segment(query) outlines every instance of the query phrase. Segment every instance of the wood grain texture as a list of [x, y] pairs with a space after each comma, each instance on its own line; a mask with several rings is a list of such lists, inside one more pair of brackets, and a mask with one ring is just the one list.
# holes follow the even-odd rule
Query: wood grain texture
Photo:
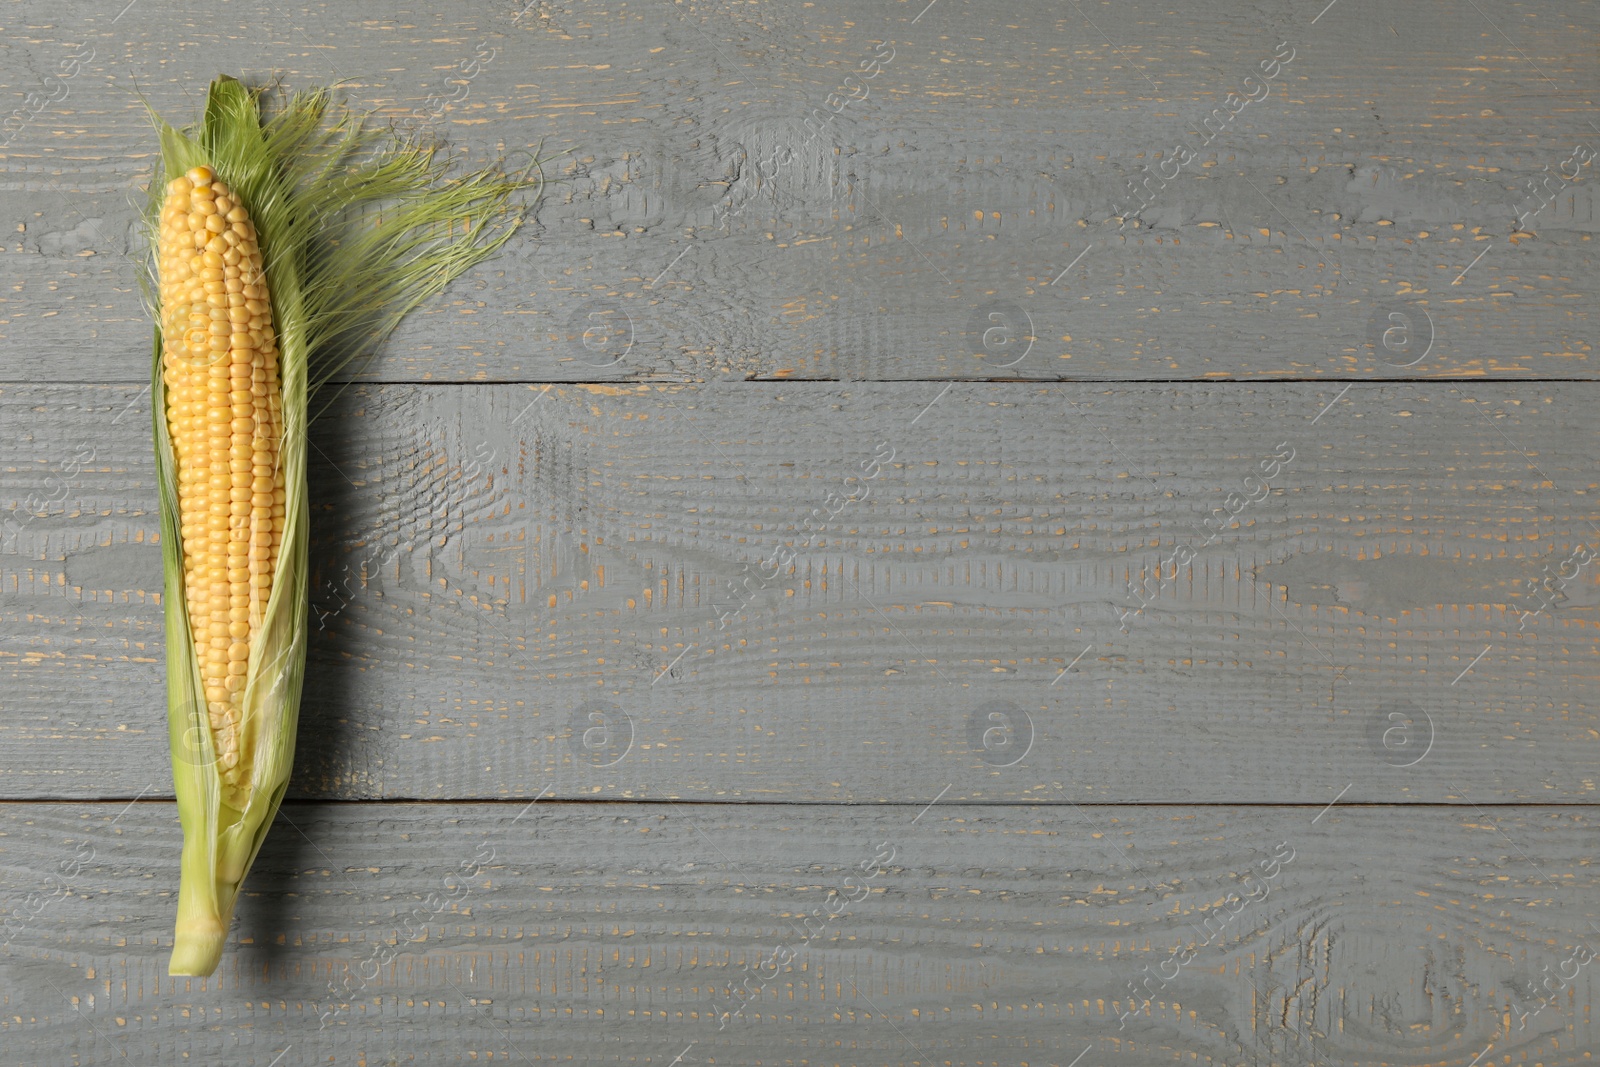
[[[171, 804], [8, 806], [0, 816], [0, 902], [26, 911], [0, 955], [0, 1034], [11, 1065], [207, 1062], [284, 1067], [325, 1063], [673, 1063], [744, 1064], [1145, 1067], [1271, 1065], [1463, 1067], [1492, 1045], [1485, 1063], [1587, 1065], [1600, 1037], [1590, 1010], [1599, 966], [1562, 963], [1598, 943], [1600, 884], [1589, 856], [1597, 829], [1593, 809], [1292, 808], [902, 807], [832, 811], [781, 806], [636, 804], [288, 805], [247, 884], [224, 967], [210, 980], [166, 977], [179, 835]], [[726, 991], [752, 971], [767, 971], [740, 1018]], [[763, 964], [785, 946], [786, 970]]]
[[[1597, 570], [1573, 564], [1551, 611], [1529, 587], [1600, 537], [1593, 515], [1596, 387], [1396, 382], [1383, 385], [1179, 385], [747, 383], [697, 386], [366, 386], [350, 391], [313, 436], [314, 623], [297, 795], [340, 798], [617, 797], [854, 802], [909, 801], [952, 783], [952, 801], [1307, 802], [1351, 785], [1350, 800], [1592, 802], [1595, 790]], [[134, 796], [164, 764], [158, 552], [145, 401], [133, 387], [35, 385], [0, 388], [6, 514], [33, 517], [12, 531], [0, 604], [0, 788], [7, 797]], [[1256, 504], [1246, 499], [1272, 456], [1286, 457]], [[795, 549], [792, 565], [762, 567], [780, 545]], [[895, 455], [869, 478], [863, 469], [886, 445]]]
[[[1349, 0], [1318, 18], [1302, 4], [1018, 3], [708, 3], [474, 2], [431, 12], [392, 2], [284, 10], [272, 4], [141, 4], [119, 19], [98, 7], [29, 2], [10, 8], [12, 59], [0, 75], [0, 99], [24, 100], [75, 48], [94, 48], [94, 59], [0, 151], [0, 216], [19, 221], [3, 238], [0, 326], [10, 380], [125, 381], [141, 377], [150, 335], [136, 282], [134, 215], [155, 148], [135, 87], [174, 120], [194, 113], [199, 88], [219, 70], [298, 87], [344, 78], [352, 105], [439, 132], [474, 161], [543, 144], [556, 182], [521, 238], [409, 323], [372, 374], [386, 380], [704, 379], [721, 376], [828, 379], [1382, 377], [1388, 370], [1369, 325], [1398, 299], [1438, 338], [1416, 376], [1592, 377], [1594, 164], [1562, 164], [1600, 135], [1585, 115], [1596, 93], [1597, 12], [1552, 0], [1467, 9], [1445, 0], [1382, 8]], [[997, 361], [980, 339], [995, 306], [1018, 309], [1007, 329], [1037, 339], [1023, 361]], [[1117, 216], [1130, 183], [1156, 170], [1148, 204]], [[595, 359], [595, 331], [632, 341], [620, 358]], [[1282, 45], [1292, 57], [1269, 83], [1252, 82]], [[1174, 172], [1180, 144], [1197, 155]]]
[[[577, 1063], [1140, 1067], [1577, 1067], [1595, 1055], [1597, 615], [1593, 329], [1598, 8], [1553, 0], [1265, 3], [609, 0], [284, 5], [16, 1], [0, 12], [0, 941], [0, 1060], [9, 1065]], [[210, 981], [166, 977], [180, 845], [163, 737], [161, 613], [136, 215], [156, 149], [140, 100], [181, 121], [218, 71], [297, 88], [340, 80], [352, 106], [443, 137], [470, 162], [545, 149], [553, 184], [506, 252], [418, 311], [312, 438], [315, 619], [295, 788], [249, 880], [224, 968]]]

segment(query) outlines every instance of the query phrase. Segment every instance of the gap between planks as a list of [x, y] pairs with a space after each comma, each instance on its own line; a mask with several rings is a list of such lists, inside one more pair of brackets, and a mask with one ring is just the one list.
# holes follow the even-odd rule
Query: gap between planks
[[[1308, 385], [1345, 383], [1351, 385], [1419, 384], [1461, 386], [1470, 385], [1497, 386], [1507, 384], [1598, 384], [1594, 378], [1505, 375], [1488, 378], [1481, 376], [1391, 376], [1352, 378], [1345, 376], [1285, 376], [1264, 374], [1257, 376], [1209, 379], [1155, 378], [963, 377], [922, 378], [758, 377], [721, 379], [685, 378], [540, 379], [524, 378], [492, 378], [450, 381], [378, 378], [330, 380], [330, 386], [403, 386], [421, 388], [453, 388], [473, 386], [571, 386], [666, 385], [785, 384], [904, 385], [929, 384], [1040, 385], [1156, 385], [1178, 387], [1259, 387], [1265, 385]], [[46, 379], [0, 380], [0, 388], [37, 386], [126, 387], [149, 385], [148, 378], [87, 381]]]
[[[284, 798], [280, 807], [307, 807], [380, 805], [398, 807], [513, 806], [531, 803], [594, 806], [654, 805], [684, 807], [773, 808], [910, 809], [930, 806], [921, 800], [870, 802], [795, 800], [738, 801], [699, 799], [616, 797], [465, 797], [449, 798], [370, 797], [366, 798]], [[960, 799], [944, 802], [946, 807], [1026, 810], [1062, 807], [1105, 809], [1155, 809], [1168, 808], [1201, 809], [1325, 810], [1333, 805], [1316, 802], [1217, 801], [977, 801]], [[1335, 801], [1338, 808], [1391, 808], [1411, 810], [1498, 809], [1525, 809], [1600, 810], [1600, 801], [1441, 802], [1437, 801], [1339, 801]], [[169, 805], [175, 802], [174, 796], [132, 796], [29, 798], [0, 799], [0, 809], [10, 806], [85, 804]]]

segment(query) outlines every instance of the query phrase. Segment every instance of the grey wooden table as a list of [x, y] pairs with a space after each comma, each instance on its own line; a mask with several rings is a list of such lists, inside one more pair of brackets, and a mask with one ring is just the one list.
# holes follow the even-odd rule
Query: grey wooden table
[[[1599, 10], [1574, 2], [871, 1], [293, 5], [12, 1], [0, 9], [0, 218], [0, 1064], [62, 1064], [1201, 1065], [1590, 1065], [1600, 927], [1596, 565], [1595, 156]], [[470, 162], [536, 149], [558, 155], [535, 225], [415, 316], [313, 434], [315, 617], [296, 784], [250, 880], [223, 966], [211, 980], [167, 977], [180, 841], [166, 760], [157, 532], [135, 216], [156, 148], [139, 99], [181, 120], [216, 72], [299, 87], [341, 80], [352, 105], [438, 133]]]

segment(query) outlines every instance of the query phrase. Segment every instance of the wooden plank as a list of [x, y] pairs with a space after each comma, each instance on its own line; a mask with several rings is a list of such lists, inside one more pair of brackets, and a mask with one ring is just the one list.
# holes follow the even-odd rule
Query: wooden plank
[[[988, 802], [1300, 802], [1349, 787], [1348, 801], [1592, 801], [1595, 791], [1597, 573], [1574, 555], [1595, 543], [1593, 386], [1394, 382], [1382, 385], [749, 384], [696, 386], [373, 386], [352, 390], [313, 435], [317, 608], [296, 790], [311, 797], [614, 797], [814, 801], [910, 801], [928, 792], [902, 769], [931, 767], [951, 799]], [[0, 561], [0, 792], [11, 798], [166, 795], [158, 565], [146, 402], [134, 386], [27, 385], [0, 388], [2, 521], [22, 519]]]
[[1434, 807], [1118, 808], [904, 806], [855, 809], [613, 803], [287, 806], [252, 874], [223, 966], [211, 980], [166, 977], [180, 836], [171, 804], [9, 805], [0, 810], [0, 902], [17, 915], [0, 958], [0, 1037], [13, 1064], [225, 1062], [238, 1064], [563, 1062], [767, 1064], [1116, 1065], [1465, 1065], [1492, 1046], [1484, 1064], [1585, 1065], [1600, 1039], [1591, 1010], [1600, 968], [1578, 962], [1598, 945], [1600, 882], [1589, 856], [1597, 827], [1594, 807], [1453, 810]]
[[[345, 78], [352, 105], [437, 130], [475, 161], [544, 144], [558, 178], [523, 238], [408, 323], [373, 374], [387, 380], [709, 379], [720, 375], [833, 379], [1321, 377], [1374, 380], [1403, 360], [1370, 342], [1397, 306], [1437, 339], [1415, 376], [1592, 377], [1589, 309], [1596, 301], [1593, 168], [1573, 153], [1600, 145], [1578, 108], [1596, 92], [1594, 13], [1551, 0], [1465, 11], [1445, 0], [1388, 7], [1376, 23], [1350, 4], [1317, 17], [1302, 4], [1130, 3], [1081, 9], [1024, 1], [972, 18], [953, 4], [816, 2], [807, 5], [466, 3], [433, 13], [380, 3], [355, 14], [326, 2], [289, 14], [247, 5], [196, 21], [185, 9], [141, 4], [122, 17], [29, 1], [16, 5], [0, 97], [21, 100], [87, 47], [81, 71], [0, 150], [0, 215], [20, 222], [6, 237], [0, 325], [11, 380], [125, 381], [139, 378], [150, 338], [132, 261], [135, 207], [155, 146], [130, 78], [158, 111], [181, 120], [218, 69], [300, 87]], [[995, 325], [1033, 346], [985, 347]]]

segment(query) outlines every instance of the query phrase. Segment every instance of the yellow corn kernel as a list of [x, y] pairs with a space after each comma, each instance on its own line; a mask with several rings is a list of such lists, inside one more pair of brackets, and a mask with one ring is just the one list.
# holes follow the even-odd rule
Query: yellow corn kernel
[[279, 461], [282, 425], [282, 405], [275, 334], [261, 255], [249, 214], [229, 187], [203, 165], [168, 183], [160, 218], [158, 262], [168, 427], [175, 457], [188, 611], [226, 803], [242, 808], [247, 790], [248, 753], [242, 727], [243, 682], [251, 643], [265, 613], [281, 543], [284, 471]]

